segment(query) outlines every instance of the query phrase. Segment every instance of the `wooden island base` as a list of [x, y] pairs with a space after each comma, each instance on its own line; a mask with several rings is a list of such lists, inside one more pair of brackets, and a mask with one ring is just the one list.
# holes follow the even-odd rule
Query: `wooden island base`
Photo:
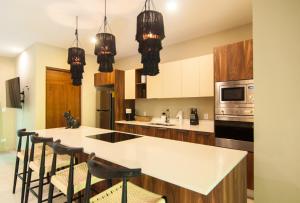
[[[168, 203], [247, 203], [247, 161], [245, 157], [214, 189], [207, 195], [203, 195], [198, 193], [178, 186], [144, 174], [140, 177], [132, 178], [128, 180], [148, 190], [158, 194], [164, 195], [167, 199]], [[101, 191], [107, 188], [109, 184], [108, 180], [106, 183], [102, 183], [96, 186], [96, 191]], [[98, 160], [110, 165], [122, 167], [107, 161], [97, 158]], [[81, 161], [87, 161], [87, 155], [80, 158]], [[114, 185], [122, 180], [113, 180]]]

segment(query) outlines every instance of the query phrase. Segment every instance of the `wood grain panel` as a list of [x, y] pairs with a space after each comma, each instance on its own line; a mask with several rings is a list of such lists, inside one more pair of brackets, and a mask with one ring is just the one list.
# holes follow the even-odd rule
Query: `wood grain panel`
[[229, 71], [228, 72], [228, 79], [231, 81], [245, 79], [245, 67], [244, 48], [244, 42], [239, 42], [237, 43], [236, 43], [228, 45], [227, 50], [227, 66]]
[[155, 137], [170, 139], [170, 129], [166, 128], [155, 128]]
[[97, 86], [109, 85], [113, 85], [115, 80], [115, 69], [113, 72], [109, 73], [102, 73], [104, 72], [99, 73], [95, 73], [94, 76], [94, 85]]
[[67, 70], [52, 68], [47, 67], [46, 72], [46, 128], [62, 127], [66, 125], [65, 120], [62, 114], [67, 111], [71, 111], [72, 115], [80, 122], [81, 118], [81, 86], [72, 86], [71, 76], [70, 72]]
[[247, 181], [248, 189], [254, 190], [254, 153], [250, 152], [248, 152], [247, 159]]
[[115, 97], [115, 120], [117, 121], [126, 119], [125, 118], [125, 79], [125, 72], [120, 70], [114, 70], [114, 72], [115, 76], [113, 78], [115, 79], [114, 83]]
[[[208, 195], [203, 195], [201, 194], [162, 180], [144, 174], [140, 177], [130, 178], [129, 181], [141, 187], [150, 191], [167, 197], [167, 202], [170, 203], [247, 203], [247, 194], [246, 163], [246, 157], [214, 188]], [[115, 164], [102, 159], [96, 158], [98, 160], [104, 163], [112, 166], [123, 167]], [[97, 189], [102, 190], [106, 189], [108, 184], [101, 183], [101, 185], [97, 184]], [[86, 154], [80, 157], [80, 161], [87, 161], [87, 156]], [[116, 179], [111, 182], [115, 184], [121, 181], [120, 179]]]
[[251, 38], [250, 40], [246, 40], [244, 43], [244, 50], [245, 66], [245, 79], [253, 79], [253, 41]]
[[220, 46], [222, 47], [215, 48], [214, 51], [214, 62], [215, 80], [217, 82], [228, 81], [229, 79], [228, 75], [227, 50], [227, 46]]

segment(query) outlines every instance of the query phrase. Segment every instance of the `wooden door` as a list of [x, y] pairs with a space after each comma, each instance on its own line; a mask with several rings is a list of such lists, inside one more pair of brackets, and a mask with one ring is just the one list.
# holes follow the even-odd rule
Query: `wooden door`
[[57, 69], [51, 68], [47, 68], [46, 73], [46, 128], [62, 127], [66, 125], [65, 120], [63, 114], [67, 111], [71, 111], [71, 113], [74, 117], [76, 119], [80, 122], [81, 118], [81, 86], [72, 86], [71, 76], [70, 72], [66, 70]]

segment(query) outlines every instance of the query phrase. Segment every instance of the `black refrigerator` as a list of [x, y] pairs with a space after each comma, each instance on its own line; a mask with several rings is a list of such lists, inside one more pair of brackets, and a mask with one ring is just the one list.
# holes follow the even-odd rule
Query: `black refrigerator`
[[114, 121], [115, 123], [114, 114], [114, 93], [113, 89], [108, 88], [106, 89], [102, 89], [97, 91], [97, 96], [96, 105], [97, 116], [96, 114], [97, 126], [98, 128], [109, 129], [114, 129]]

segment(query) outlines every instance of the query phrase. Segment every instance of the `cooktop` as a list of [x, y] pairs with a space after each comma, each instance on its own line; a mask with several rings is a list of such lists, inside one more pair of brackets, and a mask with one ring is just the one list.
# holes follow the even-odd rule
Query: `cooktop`
[[141, 137], [133, 134], [117, 132], [113, 132], [111, 133], [99, 134], [90, 136], [86, 136], [90, 138], [95, 139], [112, 143], [115, 143], [125, 141], [127, 140], [134, 139]]

